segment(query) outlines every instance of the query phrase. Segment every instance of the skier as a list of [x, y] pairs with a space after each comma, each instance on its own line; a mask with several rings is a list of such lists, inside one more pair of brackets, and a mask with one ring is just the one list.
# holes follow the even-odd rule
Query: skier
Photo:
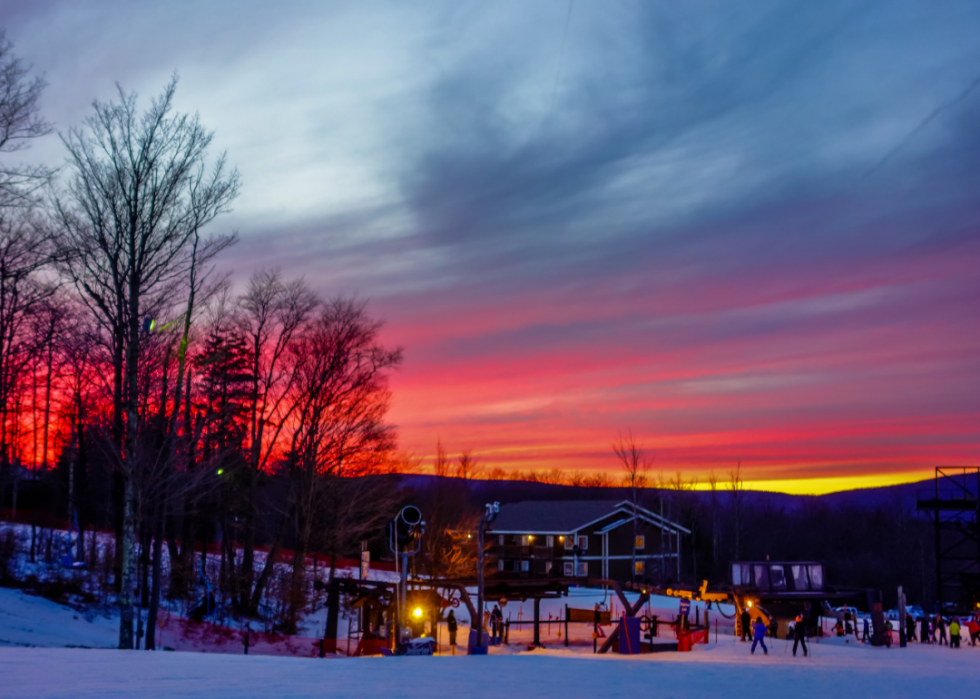
[[456, 643], [458, 626], [456, 618], [453, 610], [450, 610], [447, 618], [447, 622], [449, 637], [449, 643], [451, 647], [452, 656], [456, 654]]
[[741, 627], [741, 641], [746, 642], [751, 634], [751, 618], [748, 610], [743, 610], [740, 617]]
[[937, 615], [936, 623], [939, 633], [939, 645], [948, 644], [946, 634], [946, 624], [944, 619], [941, 614]]
[[802, 646], [804, 657], [808, 657], [808, 652], [806, 644], [806, 638], [805, 627], [802, 615], [798, 615], [796, 619], [794, 630], [794, 636], [793, 655], [796, 656], [797, 648], [798, 644]]
[[971, 640], [971, 645], [976, 646], [977, 641], [980, 636], [980, 613], [971, 618], [967, 624], [967, 627], [969, 631]]
[[753, 628], [753, 641], [750, 653], [753, 654], [757, 644], [761, 644], [764, 654], [768, 655], [768, 650], [765, 644], [764, 640], [767, 632], [767, 628], [760, 617], [757, 618]]
[[867, 643], [871, 641], [870, 634], [869, 621], [866, 617], [863, 622], [863, 633], [862, 642]]
[[923, 616], [921, 620], [920, 629], [920, 634], [919, 638], [920, 642], [925, 643], [931, 643], [932, 641], [931, 636], [929, 632], [929, 624], [928, 617]]
[[908, 642], [916, 641], [915, 628], [916, 627], [915, 620], [913, 616], [907, 613], [906, 618], [906, 638]]
[[496, 604], [491, 612], [490, 619], [491, 633], [492, 637], [495, 641], [502, 637], [502, 619], [503, 621], [502, 613], [498, 606]]
[[949, 646], [952, 648], [960, 648], [960, 626], [958, 618], [954, 616], [949, 625], [949, 631], [950, 635], [949, 640]]

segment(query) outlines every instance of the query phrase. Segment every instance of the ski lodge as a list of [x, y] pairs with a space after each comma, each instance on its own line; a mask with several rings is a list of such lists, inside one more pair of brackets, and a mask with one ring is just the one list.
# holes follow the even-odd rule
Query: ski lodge
[[572, 577], [613, 579], [623, 584], [658, 582], [679, 578], [681, 534], [690, 534], [689, 530], [629, 501], [527, 501], [502, 505], [488, 532], [489, 556], [496, 560], [496, 571], [487, 573], [499, 578], [527, 578]]

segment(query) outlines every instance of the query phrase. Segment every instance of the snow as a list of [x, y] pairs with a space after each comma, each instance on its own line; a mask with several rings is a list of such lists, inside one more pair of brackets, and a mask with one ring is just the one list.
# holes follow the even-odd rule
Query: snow
[[465, 696], [477, 699], [516, 696], [525, 697], [602, 698], [650, 696], [671, 697], [753, 697], [764, 696], [823, 697], [839, 695], [881, 697], [973, 696], [980, 649], [969, 647], [955, 649], [913, 645], [906, 649], [881, 649], [838, 642], [814, 644], [812, 658], [792, 657], [785, 641], [772, 640], [769, 655], [749, 655], [749, 646], [726, 637], [688, 653], [663, 653], [637, 657], [595, 656], [589, 651], [542, 650], [519, 653], [514, 647], [487, 657], [304, 659], [283, 657], [101, 650], [0, 648], [0, 694], [5, 697], [93, 697], [136, 696], [235, 698], [266, 696], [342, 698], [372, 696], [419, 698]]
[[118, 646], [119, 626], [118, 617], [109, 617], [90, 611], [83, 612], [45, 599], [27, 594], [19, 590], [0, 588], [0, 646], [22, 646], [104, 648], [114, 648]]
[[[172, 634], [163, 642], [196, 652], [111, 651], [117, 640], [118, 616], [83, 612], [17, 590], [0, 589], [0, 697], [91, 697], [144, 695], [170, 697], [240, 698], [257, 696], [412, 697], [468, 696], [477, 699], [506, 696], [575, 698], [743, 696], [752, 697], [785, 694], [795, 697], [831, 697], [845, 690], [851, 696], [972, 696], [980, 649], [968, 645], [960, 649], [912, 644], [907, 648], [880, 649], [829, 637], [811, 643], [811, 658], [792, 657], [787, 641], [767, 639], [770, 655], [749, 654], [749, 645], [737, 642], [721, 623], [718, 638], [687, 653], [662, 653], [633, 657], [592, 654], [591, 628], [586, 624], [572, 625], [572, 646], [566, 649], [557, 635], [559, 624], [542, 625], [542, 640], [548, 648], [527, 652], [532, 629], [512, 630], [510, 647], [492, 647], [489, 658], [445, 655], [429, 658], [336, 658], [284, 657], [283, 642], [265, 644], [258, 638], [246, 657], [237, 638], [217, 644], [203, 632], [187, 634], [182, 646]], [[565, 603], [582, 609], [611, 599], [598, 590], [571, 590], [569, 597], [542, 602], [542, 617], [562, 611]], [[677, 610], [677, 599], [654, 597], [649, 610], [668, 617]], [[514, 620], [532, 618], [532, 604], [511, 602], [503, 610]], [[310, 656], [312, 639], [298, 653]]]

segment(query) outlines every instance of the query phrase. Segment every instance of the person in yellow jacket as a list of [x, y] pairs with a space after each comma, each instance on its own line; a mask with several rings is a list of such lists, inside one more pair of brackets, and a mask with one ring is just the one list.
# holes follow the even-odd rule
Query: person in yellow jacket
[[950, 648], [959, 648], [960, 644], [960, 624], [958, 618], [953, 617], [950, 622], [949, 626], [950, 640]]

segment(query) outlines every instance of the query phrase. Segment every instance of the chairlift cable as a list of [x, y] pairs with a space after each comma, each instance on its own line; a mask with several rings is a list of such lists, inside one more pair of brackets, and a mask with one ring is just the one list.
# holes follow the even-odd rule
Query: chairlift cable
[[939, 105], [915, 126], [898, 144], [891, 148], [877, 164], [864, 176], [863, 180], [867, 180], [881, 169], [897, 154], [902, 150], [922, 131], [927, 127], [943, 112], [967, 98], [980, 84], [980, 75], [977, 75], [961, 93], [950, 100]]
[[557, 68], [550, 101], [545, 120], [546, 125], [550, 120], [554, 107], [563, 69], [568, 33], [574, 2], [574, 0], [569, 0], [565, 21]]

